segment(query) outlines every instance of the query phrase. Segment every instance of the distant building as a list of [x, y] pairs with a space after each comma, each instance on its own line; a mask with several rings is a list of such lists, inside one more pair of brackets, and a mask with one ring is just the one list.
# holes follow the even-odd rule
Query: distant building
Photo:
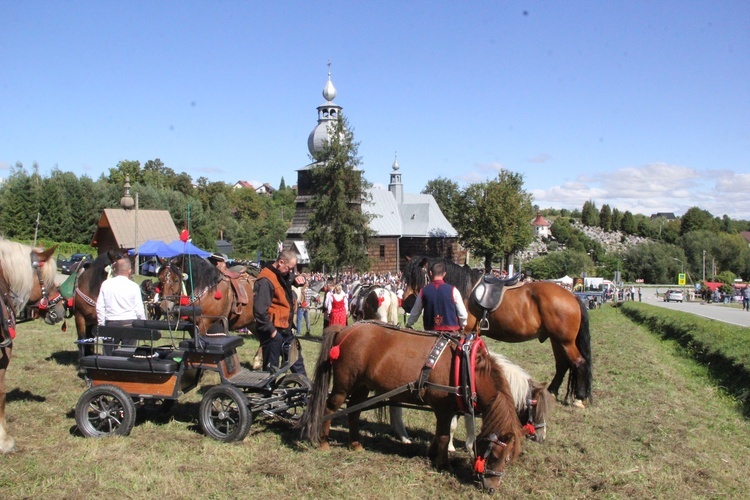
[[537, 211], [537, 214], [535, 218], [531, 223], [533, 227], [535, 236], [538, 238], [548, 238], [552, 235], [550, 230], [551, 224], [542, 216], [540, 211]]
[[124, 252], [141, 245], [148, 240], [159, 240], [167, 244], [178, 239], [179, 234], [170, 214], [167, 210], [138, 210], [130, 193], [129, 177], [126, 177], [125, 186], [125, 193], [121, 200], [121, 209], [104, 209], [91, 242], [91, 246], [96, 247], [99, 254], [109, 251]]
[[677, 218], [674, 213], [670, 212], [660, 212], [651, 215], [651, 219], [663, 218], [669, 221], [676, 220]]
[[255, 188], [252, 184], [247, 181], [242, 180], [238, 180], [233, 186], [233, 189], [255, 189]]
[[750, 244], [750, 231], [744, 231], [740, 232], [740, 234], [745, 240], [748, 244], [749, 246]]
[[[377, 273], [398, 272], [406, 266], [407, 258], [415, 255], [443, 256], [461, 264], [465, 263], [466, 253], [458, 242], [458, 234], [443, 214], [432, 195], [404, 193], [399, 165], [397, 159], [393, 162], [388, 189], [370, 189], [371, 203], [351, 207], [374, 216], [369, 225], [374, 234], [369, 241], [368, 251], [372, 271]], [[286, 236], [285, 247], [294, 249], [300, 254], [299, 263], [303, 265], [309, 263], [309, 257], [304, 241], [304, 236], [312, 210], [306, 204], [313, 197], [312, 186], [312, 171], [318, 164], [312, 163], [298, 170], [296, 207], [292, 222]], [[312, 155], [320, 149], [328, 138], [330, 129], [341, 113], [342, 108], [333, 102], [337, 93], [328, 73], [328, 80], [322, 93], [327, 102], [318, 107], [318, 123], [308, 137], [308, 149]]]
[[263, 196], [271, 196], [276, 190], [269, 183], [265, 183], [255, 188], [256, 193]]

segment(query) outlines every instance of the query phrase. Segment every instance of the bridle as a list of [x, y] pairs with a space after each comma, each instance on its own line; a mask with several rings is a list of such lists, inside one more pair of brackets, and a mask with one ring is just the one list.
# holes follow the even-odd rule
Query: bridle
[[[477, 476], [480, 481], [484, 480], [485, 476], [499, 477], [501, 480], [504, 475], [504, 470], [501, 471], [487, 468], [486, 462], [493, 450], [493, 446], [499, 446], [504, 449], [507, 448], [508, 444], [500, 440], [495, 434], [492, 434], [486, 438], [482, 439], [482, 440], [490, 442], [485, 452], [481, 457], [477, 454], [474, 464], [474, 470]], [[510, 460], [512, 455], [508, 454], [505, 459], [506, 465]]]
[[537, 430], [546, 428], [546, 422], [536, 423], [534, 417], [535, 413], [534, 408], [537, 406], [538, 400], [533, 398], [530, 396], [526, 398], [527, 421], [523, 428], [527, 431], [526, 437], [530, 439], [537, 440]]
[[31, 251], [31, 263], [32, 267], [35, 271], [42, 293], [42, 298], [34, 305], [41, 311], [46, 311], [46, 314], [51, 321], [55, 322], [59, 319], [54, 307], [65, 298], [62, 295], [58, 290], [56, 295], [54, 297], [50, 297], [48, 292], [42, 275], [40, 263], [36, 252]]

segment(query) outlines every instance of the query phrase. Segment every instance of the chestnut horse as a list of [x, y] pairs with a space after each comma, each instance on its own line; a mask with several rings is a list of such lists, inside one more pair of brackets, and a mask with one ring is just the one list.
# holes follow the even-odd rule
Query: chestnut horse
[[[323, 449], [327, 449], [331, 420], [325, 419], [346, 403], [351, 407], [367, 400], [371, 390], [380, 395], [418, 381], [423, 367], [437, 340], [434, 334], [402, 329], [374, 322], [360, 322], [346, 327], [332, 326], [324, 334], [312, 389], [308, 398], [308, 406], [299, 423], [303, 436]], [[523, 432], [515, 412], [515, 406], [501, 368], [493, 362], [486, 349], [478, 349], [475, 376], [477, 411], [482, 415], [483, 425], [477, 440], [477, 459], [474, 469], [481, 475], [484, 488], [493, 491], [499, 487], [506, 464], [521, 453]], [[452, 417], [460, 410], [457, 395], [446, 390], [451, 383], [452, 356], [458, 345], [451, 341], [442, 356], [438, 359], [429, 375], [428, 383], [419, 394], [406, 391], [391, 397], [391, 401], [419, 405], [428, 405], [437, 416], [436, 432], [428, 453], [434, 465], [440, 468], [448, 465], [448, 444]], [[348, 417], [350, 448], [362, 449], [359, 427], [360, 411], [351, 412]], [[329, 385], [333, 377], [333, 387], [329, 394]], [[331, 356], [332, 347], [338, 355]]]
[[199, 325], [201, 333], [207, 333], [212, 326], [223, 318], [227, 319], [229, 331], [234, 331], [251, 326], [254, 322], [253, 303], [253, 286], [256, 278], [245, 273], [235, 280], [237, 285], [243, 287], [247, 298], [247, 304], [240, 304], [236, 293], [229, 277], [221, 273], [216, 266], [204, 259], [195, 255], [181, 255], [168, 260], [162, 260], [157, 272], [162, 294], [161, 309], [164, 314], [171, 311], [176, 304], [200, 306], [203, 313]]
[[[505, 290], [503, 299], [498, 308], [488, 313], [489, 328], [483, 335], [503, 342], [523, 342], [537, 338], [541, 342], [550, 339], [555, 360], [555, 374], [548, 387], [549, 392], [557, 396], [566, 374], [570, 372], [565, 400], [575, 397], [574, 405], [582, 407], [585, 400], [592, 401], [593, 372], [588, 312], [584, 304], [571, 292], [552, 282], [538, 281]], [[414, 303], [415, 295], [428, 281], [427, 269], [437, 260], [444, 261], [446, 268], [445, 282], [457, 287], [467, 305], [469, 316], [466, 331], [476, 330], [481, 313], [468, 299], [481, 274], [473, 272], [468, 266], [460, 266], [447, 259], [422, 257], [414, 257], [409, 260], [403, 276], [407, 286], [403, 299], [404, 309], [408, 311]]]
[[0, 239], [0, 414], [0, 453], [12, 452], [15, 446], [14, 439], [9, 435], [5, 416], [6, 396], [5, 376], [12, 355], [13, 339], [15, 335], [15, 313], [22, 310], [27, 304], [32, 304], [37, 308], [47, 324], [54, 324], [65, 319], [65, 304], [55, 284], [56, 268], [50, 257], [55, 252], [55, 247], [42, 251], [22, 244]]
[[[77, 271], [73, 296], [68, 302], [73, 312], [78, 340], [82, 341], [93, 337], [93, 329], [97, 324], [96, 303], [102, 283], [108, 278], [110, 265], [124, 255], [107, 252], [101, 254], [92, 261], [85, 261]], [[93, 353], [93, 344], [79, 344], [80, 356], [87, 355]]]

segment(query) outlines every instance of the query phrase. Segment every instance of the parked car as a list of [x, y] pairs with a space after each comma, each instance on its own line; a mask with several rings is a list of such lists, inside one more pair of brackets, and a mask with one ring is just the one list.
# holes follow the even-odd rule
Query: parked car
[[83, 253], [75, 253], [67, 260], [59, 258], [57, 262], [58, 267], [63, 274], [71, 274], [75, 272], [82, 263], [88, 260], [93, 258], [91, 254]]
[[678, 302], [682, 303], [684, 299], [683, 291], [679, 290], [667, 290], [664, 296], [664, 302]]

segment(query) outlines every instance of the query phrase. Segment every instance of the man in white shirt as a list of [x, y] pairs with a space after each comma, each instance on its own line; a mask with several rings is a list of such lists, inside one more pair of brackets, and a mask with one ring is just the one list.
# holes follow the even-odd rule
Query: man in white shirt
[[[134, 319], [146, 319], [140, 287], [131, 279], [132, 267], [129, 257], [122, 257], [113, 264], [115, 273], [114, 277], [104, 281], [101, 286], [96, 305], [97, 319], [98, 325], [105, 326], [131, 326]], [[136, 339], [123, 340], [123, 346], [132, 347], [136, 345]], [[104, 348], [105, 354], [111, 354], [113, 346], [109, 345]]]

